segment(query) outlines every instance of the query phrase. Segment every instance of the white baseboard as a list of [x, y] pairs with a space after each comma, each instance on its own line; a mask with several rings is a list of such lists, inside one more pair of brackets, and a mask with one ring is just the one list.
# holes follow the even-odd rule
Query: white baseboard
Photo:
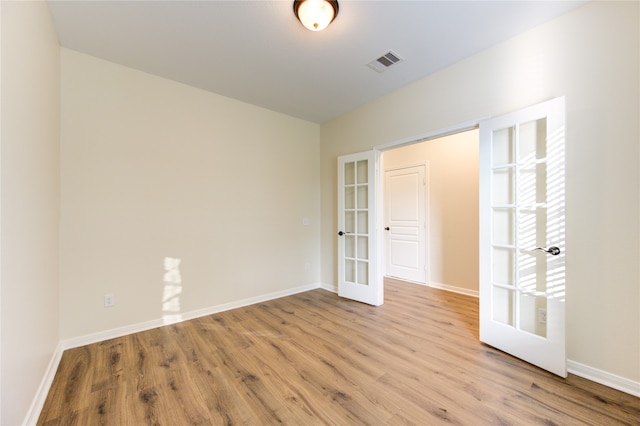
[[478, 298], [480, 293], [476, 290], [472, 290], [464, 288], [453, 286], [432, 281], [430, 281], [427, 285], [430, 287], [444, 290], [456, 293], [470, 296]]
[[338, 291], [337, 287], [331, 284], [324, 283], [320, 283], [320, 288], [334, 293], [338, 293]]
[[[567, 368], [568, 372], [575, 375], [629, 394], [640, 397], [640, 383], [623, 377], [576, 362], [571, 360], [567, 360]], [[479, 297], [479, 292], [434, 282], [430, 282], [428, 286], [471, 296], [475, 297]]]
[[623, 377], [576, 362], [571, 360], [567, 360], [567, 368], [568, 372], [575, 375], [623, 392], [639, 397], [640, 397], [640, 383]]
[[58, 343], [47, 368], [44, 376], [40, 384], [23, 423], [23, 425], [31, 426], [36, 424], [40, 415], [56, 373], [62, 356], [63, 350], [62, 344]]
[[321, 283], [315, 283], [294, 288], [253, 297], [180, 314], [172, 316], [169, 318], [162, 318], [117, 328], [64, 340], [61, 343], [63, 350], [74, 348], [115, 338], [159, 327], [193, 319], [254, 304], [288, 296], [322, 287]]
[[[267, 294], [185, 313], [168, 321], [164, 319], [154, 320], [60, 341], [51, 359], [37, 392], [24, 420], [23, 424], [29, 426], [36, 424], [57, 371], [64, 350], [69, 349], [167, 325], [246, 306], [271, 300], [319, 288], [332, 292], [337, 293], [336, 286], [325, 283], [317, 283], [286, 290]], [[640, 397], [640, 383], [573, 361], [567, 360], [568, 373], [576, 375], [635, 396]], [[462, 294], [478, 297], [478, 292], [438, 283], [431, 282], [429, 286]]]
[[[403, 280], [405, 281], [416, 284], [444, 290], [474, 297], [479, 297], [479, 292], [477, 291], [467, 289], [458, 287], [435, 282], [432, 281], [427, 284], [411, 281]], [[321, 283], [320, 288], [336, 293], [338, 292], [337, 286], [330, 284], [325, 283]]]
[[319, 282], [307, 285], [254, 297], [180, 314], [169, 319], [158, 319], [100, 332], [65, 340], [59, 342], [25, 418], [23, 424], [29, 426], [36, 424], [42, 410], [62, 357], [64, 350], [82, 346], [142, 331], [188, 320], [225, 311], [271, 300], [323, 287]]

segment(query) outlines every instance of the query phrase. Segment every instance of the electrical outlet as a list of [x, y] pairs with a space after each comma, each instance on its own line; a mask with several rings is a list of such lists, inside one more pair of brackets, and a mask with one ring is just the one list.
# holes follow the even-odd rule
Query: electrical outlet
[[111, 307], [115, 305], [115, 298], [114, 294], [105, 294], [104, 297], [104, 307]]
[[544, 308], [539, 308], [538, 311], [538, 322], [541, 324], [546, 324], [547, 322], [547, 310]]

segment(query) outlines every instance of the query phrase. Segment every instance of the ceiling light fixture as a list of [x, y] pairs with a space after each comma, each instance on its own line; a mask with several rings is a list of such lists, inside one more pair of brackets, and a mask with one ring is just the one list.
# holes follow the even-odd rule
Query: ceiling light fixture
[[293, 4], [294, 13], [303, 26], [312, 31], [320, 31], [324, 29], [334, 20], [338, 13], [339, 8], [337, 0], [295, 0]]

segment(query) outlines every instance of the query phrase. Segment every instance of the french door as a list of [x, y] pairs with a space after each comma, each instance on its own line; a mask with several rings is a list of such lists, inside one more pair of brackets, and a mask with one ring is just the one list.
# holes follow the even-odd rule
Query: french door
[[565, 99], [559, 98], [509, 114], [482, 122], [480, 128], [480, 340], [488, 344], [566, 378], [565, 320], [566, 283], [565, 262]]
[[375, 150], [338, 157], [338, 295], [375, 306], [383, 304], [383, 289], [382, 278], [377, 269], [377, 240], [378, 234], [376, 218], [376, 188], [377, 178], [376, 155]]

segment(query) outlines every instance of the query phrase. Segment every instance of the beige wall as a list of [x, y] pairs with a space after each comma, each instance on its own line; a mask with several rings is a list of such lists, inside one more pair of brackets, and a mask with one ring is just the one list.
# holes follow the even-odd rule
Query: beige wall
[[390, 150], [383, 153], [383, 170], [388, 170], [420, 164], [428, 164], [428, 215], [427, 240], [428, 244], [427, 275], [427, 284], [469, 294], [478, 294], [479, 255], [478, 248], [479, 243], [478, 180], [479, 151], [478, 130], [470, 131]]
[[328, 285], [336, 284], [336, 159], [339, 155], [368, 150], [376, 146], [505, 113], [565, 94], [567, 102], [567, 257], [568, 295], [567, 308], [568, 356], [570, 360], [635, 381], [640, 381], [640, 271], [638, 267], [640, 225], [639, 125], [640, 59], [639, 8], [638, 2], [592, 2], [568, 14], [324, 124], [321, 129], [322, 223], [322, 281]]
[[[568, 190], [567, 195], [568, 341], [569, 359], [640, 382], [639, 195], [639, 52], [638, 3], [595, 2], [325, 124], [319, 126], [62, 49], [63, 73], [59, 76], [59, 49], [44, 2], [1, 2], [1, 150], [0, 353], [1, 425], [22, 422], [60, 338], [69, 338], [163, 317], [162, 300], [166, 282], [164, 257], [180, 258], [181, 289], [179, 313], [320, 281], [333, 286], [336, 274], [336, 157], [512, 110], [560, 95], [567, 95]], [[102, 295], [113, 291], [117, 302], [114, 308], [102, 308]], [[60, 222], [60, 287], [58, 283], [58, 218]], [[61, 207], [58, 200], [60, 174], [62, 182]], [[59, 125], [62, 133], [60, 158], [58, 148]], [[310, 218], [310, 227], [302, 226], [302, 218]], [[62, 118], [58, 105], [62, 87]]]
[[58, 273], [59, 163], [58, 159], [59, 109], [59, 49], [45, 2], [3, 2], [1, 4], [1, 151], [1, 304], [1, 410], [0, 425], [15, 425], [23, 422], [58, 344]]
[[[62, 48], [61, 105], [61, 338], [65, 339], [157, 319], [319, 282], [319, 125], [276, 113]], [[180, 259], [181, 293], [174, 296], [171, 310], [162, 303], [168, 289], [164, 258]], [[103, 308], [103, 294], [114, 293], [116, 306]], [[310, 226], [303, 226], [303, 218], [309, 218]]]

